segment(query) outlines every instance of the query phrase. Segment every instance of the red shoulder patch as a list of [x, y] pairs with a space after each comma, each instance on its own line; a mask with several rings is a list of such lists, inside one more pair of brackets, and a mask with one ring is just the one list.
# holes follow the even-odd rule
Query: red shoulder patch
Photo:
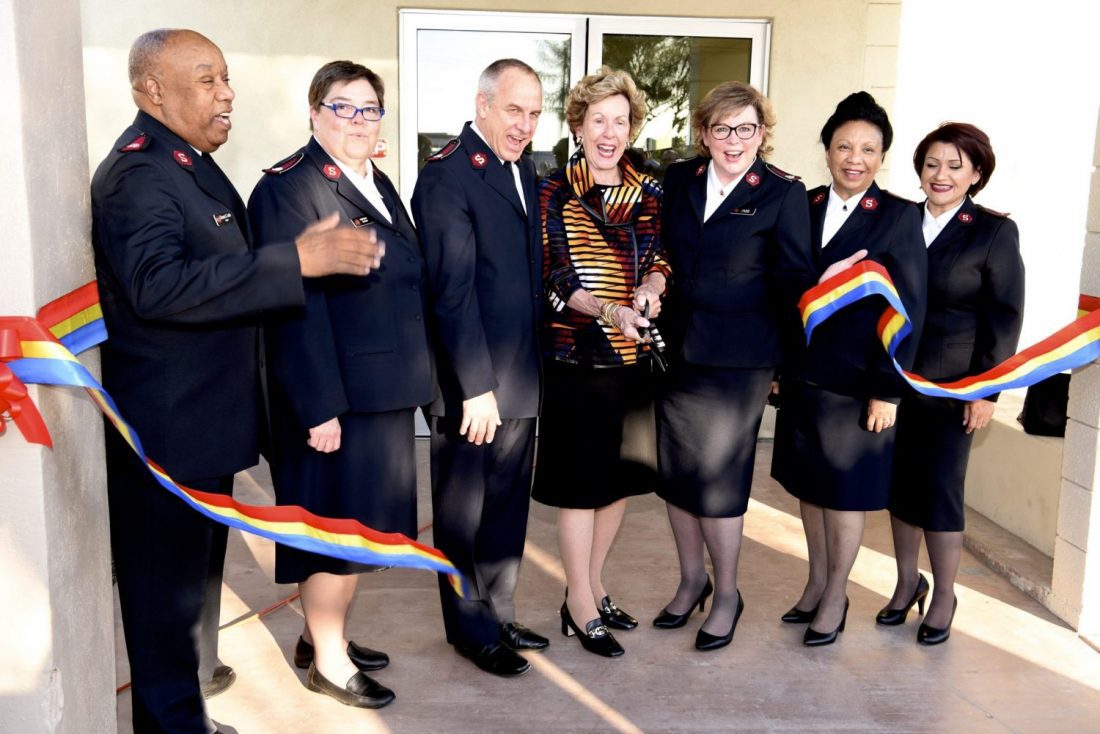
[[340, 169], [335, 163], [328, 163], [321, 166], [321, 171], [326, 178], [334, 181], [340, 179], [342, 174]]
[[760, 185], [761, 181], [761, 177], [755, 172], [750, 172], [745, 176], [745, 180], [748, 185], [752, 187], [756, 187]]
[[800, 180], [800, 177], [796, 175], [788, 173], [770, 163], [766, 162], [764, 164], [766, 169], [773, 174], [787, 181], [792, 182]]
[[865, 196], [860, 202], [860, 207], [865, 210], [870, 211], [877, 209], [878, 205], [878, 200], [871, 196]]
[[144, 150], [148, 145], [150, 141], [150, 137], [146, 133], [141, 133], [130, 142], [118, 149], [118, 152], [127, 153]]
[[488, 163], [488, 158], [483, 152], [476, 152], [470, 155], [470, 161], [472, 166], [477, 169], [484, 169]]
[[461, 146], [461, 142], [459, 138], [454, 138], [449, 141], [438, 151], [427, 158], [426, 160], [431, 162], [443, 160], [451, 155]]
[[973, 222], [974, 218], [971, 214], [964, 212], [960, 212], [957, 216], [958, 221], [962, 223], [967, 224]]
[[180, 165], [187, 168], [191, 168], [193, 164], [191, 157], [183, 151], [179, 150], [174, 150], [172, 155], [174, 160]]
[[707, 163], [701, 163], [696, 170], [695, 173], [696, 176], [701, 176], [706, 171], [707, 167]]
[[268, 168], [263, 169], [263, 172], [270, 175], [280, 175], [285, 173], [293, 168], [304, 159], [304, 154], [300, 153], [296, 153], [285, 159], [275, 164]]
[[820, 192], [815, 195], [811, 201], [812, 205], [819, 205], [826, 200], [826, 192]]

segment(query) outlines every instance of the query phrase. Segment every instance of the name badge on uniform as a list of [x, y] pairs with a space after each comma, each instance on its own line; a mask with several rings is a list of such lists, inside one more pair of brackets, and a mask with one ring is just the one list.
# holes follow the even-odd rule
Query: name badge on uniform
[[371, 217], [367, 216], [363, 216], [351, 219], [351, 222], [354, 227], [361, 227], [372, 223]]
[[216, 226], [220, 227], [233, 221], [233, 214], [230, 212], [226, 212], [221, 214], [214, 214], [213, 217]]
[[730, 213], [733, 215], [751, 216], [755, 214], [756, 210], [755, 208], [741, 207], [743, 208], [736, 208], [732, 209]]

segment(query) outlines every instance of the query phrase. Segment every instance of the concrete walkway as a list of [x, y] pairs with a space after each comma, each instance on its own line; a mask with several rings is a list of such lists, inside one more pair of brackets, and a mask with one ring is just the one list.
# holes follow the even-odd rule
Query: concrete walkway
[[[389, 653], [394, 662], [376, 677], [397, 692], [397, 702], [380, 711], [354, 710], [304, 688], [304, 674], [289, 661], [303, 622], [297, 601], [279, 605], [297, 589], [273, 584], [273, 547], [269, 542], [234, 532], [230, 537], [223, 605], [221, 658], [236, 669], [238, 682], [207, 705], [223, 731], [245, 734], [317, 733], [676, 732], [1100, 732], [1100, 655], [1032, 599], [964, 553], [958, 588], [959, 606], [950, 641], [933, 649], [916, 645], [916, 609], [903, 627], [875, 627], [874, 615], [890, 597], [894, 580], [887, 513], [872, 514], [849, 588], [851, 607], [846, 630], [834, 646], [812, 649], [801, 645], [803, 627], [781, 624], [778, 618], [800, 594], [805, 572], [805, 547], [796, 502], [768, 477], [771, 443], [761, 442], [752, 504], [746, 518], [739, 582], [746, 606], [731, 647], [703, 654], [692, 647], [700, 615], [681, 630], [657, 630], [648, 623], [671, 597], [677, 582], [675, 552], [662, 502], [651, 495], [632, 499], [604, 578], [616, 602], [643, 622], [637, 630], [616, 634], [628, 652], [613, 661], [585, 653], [575, 639], [561, 637], [559, 615], [565, 581], [556, 550], [555, 510], [533, 503], [517, 604], [520, 621], [552, 638], [548, 652], [530, 655], [533, 670], [518, 679], [500, 679], [479, 671], [444, 643], [435, 577], [425, 572], [395, 570], [363, 576], [351, 624], [353, 639]], [[265, 467], [238, 476], [235, 495], [245, 502], [270, 502], [272, 495]], [[431, 522], [424, 444], [421, 447], [420, 523]], [[130, 734], [130, 699], [126, 691], [118, 696], [119, 732]], [[119, 628], [119, 684], [128, 680]], [[431, 544], [430, 528], [420, 539]]]

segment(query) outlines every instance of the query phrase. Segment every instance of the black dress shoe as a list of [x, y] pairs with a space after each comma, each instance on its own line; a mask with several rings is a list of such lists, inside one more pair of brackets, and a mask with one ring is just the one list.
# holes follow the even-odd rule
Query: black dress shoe
[[541, 650], [546, 648], [549, 644], [549, 640], [523, 625], [514, 622], [505, 624], [499, 626], [500, 634], [500, 641], [511, 650], [520, 651]]
[[[355, 642], [348, 641], [347, 654], [352, 663], [361, 671], [372, 671], [384, 668], [389, 664], [390, 660], [386, 653], [359, 646]], [[295, 666], [301, 669], [306, 669], [314, 662], [314, 646], [300, 637], [296, 645], [293, 658]]]
[[842, 618], [838, 627], [830, 632], [818, 632], [809, 627], [805, 631], [803, 642], [805, 646], [820, 646], [832, 644], [836, 641], [839, 633], [844, 631], [849, 604], [849, 600], [846, 597], [844, 612]]
[[930, 587], [923, 574], [918, 574], [918, 583], [914, 592], [907, 604], [897, 610], [886, 607], [879, 611], [876, 617], [876, 623], [880, 625], [895, 626], [904, 624], [911, 607], [916, 603], [920, 614], [924, 615], [925, 600], [929, 592]]
[[699, 596], [685, 614], [674, 614], [670, 612], [665, 608], [653, 621], [653, 626], [665, 629], [670, 629], [683, 627], [697, 606], [700, 612], [704, 612], [706, 599], [713, 593], [713, 586], [708, 575], [705, 584]]
[[637, 619], [620, 609], [616, 605], [608, 596], [604, 596], [600, 603], [598, 610], [602, 620], [607, 627], [623, 630], [630, 630], [635, 629], [638, 625]]
[[482, 647], [456, 645], [455, 649], [459, 654], [475, 663], [481, 670], [504, 677], [512, 677], [520, 675], [530, 670], [530, 663], [525, 659], [501, 643], [492, 643]]
[[923, 623], [918, 627], [917, 642], [923, 645], [935, 645], [943, 643], [949, 638], [951, 626], [953, 622], [953, 618], [957, 609], [957, 595], [953, 602], [953, 607], [951, 617], [946, 628], [935, 628]]
[[811, 610], [807, 611], [799, 610], [796, 605], [782, 615], [781, 622], [792, 624], [805, 624], [812, 623], [817, 614], [818, 606], [816, 606]]
[[364, 708], [380, 708], [392, 702], [395, 698], [394, 692], [360, 671], [351, 677], [343, 687], [334, 684], [318, 672], [315, 665], [310, 664], [306, 677], [306, 686], [309, 690], [325, 694], [346, 705]]
[[716, 650], [729, 645], [732, 640], [738, 622], [744, 610], [744, 604], [742, 596], [738, 589], [738, 603], [734, 620], [728, 633], [721, 636], [712, 635], [700, 629], [697, 633], [695, 644], [696, 649], [702, 651]]
[[211, 679], [201, 683], [201, 691], [204, 699], [213, 698], [228, 689], [234, 682], [236, 678], [235, 672], [230, 666], [224, 665], [219, 665], [214, 668]]
[[562, 622], [562, 634], [566, 636], [576, 635], [583, 648], [587, 651], [606, 657], [615, 657], [622, 656], [625, 651], [615, 639], [601, 618], [587, 621], [583, 633], [573, 620], [566, 604], [564, 602], [560, 611]]

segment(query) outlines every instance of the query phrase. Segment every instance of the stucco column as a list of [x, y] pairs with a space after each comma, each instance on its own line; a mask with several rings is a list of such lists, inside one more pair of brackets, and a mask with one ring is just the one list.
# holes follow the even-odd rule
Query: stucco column
[[[1100, 491], [1100, 362], [1074, 371], [1071, 382], [1064, 456], [1052, 585], [1051, 607], [1054, 612], [1074, 626], [1082, 636], [1095, 641], [1100, 639]], [[1094, 156], [1086, 240], [1083, 258], [1080, 293], [1100, 297], [1100, 124], [1098, 124]]]
[[[114, 637], [101, 421], [97, 410], [81, 390], [30, 388], [54, 439], [53, 450], [27, 444], [12, 424], [0, 439], [0, 642], [0, 730], [19, 734], [113, 732], [116, 727], [114, 683]], [[0, 183], [0, 315], [33, 315], [38, 307], [93, 278], [89, 233], [89, 202], [80, 16], [78, 0], [0, 0], [0, 139], [3, 143]], [[98, 361], [94, 353], [84, 361], [98, 374]]]

